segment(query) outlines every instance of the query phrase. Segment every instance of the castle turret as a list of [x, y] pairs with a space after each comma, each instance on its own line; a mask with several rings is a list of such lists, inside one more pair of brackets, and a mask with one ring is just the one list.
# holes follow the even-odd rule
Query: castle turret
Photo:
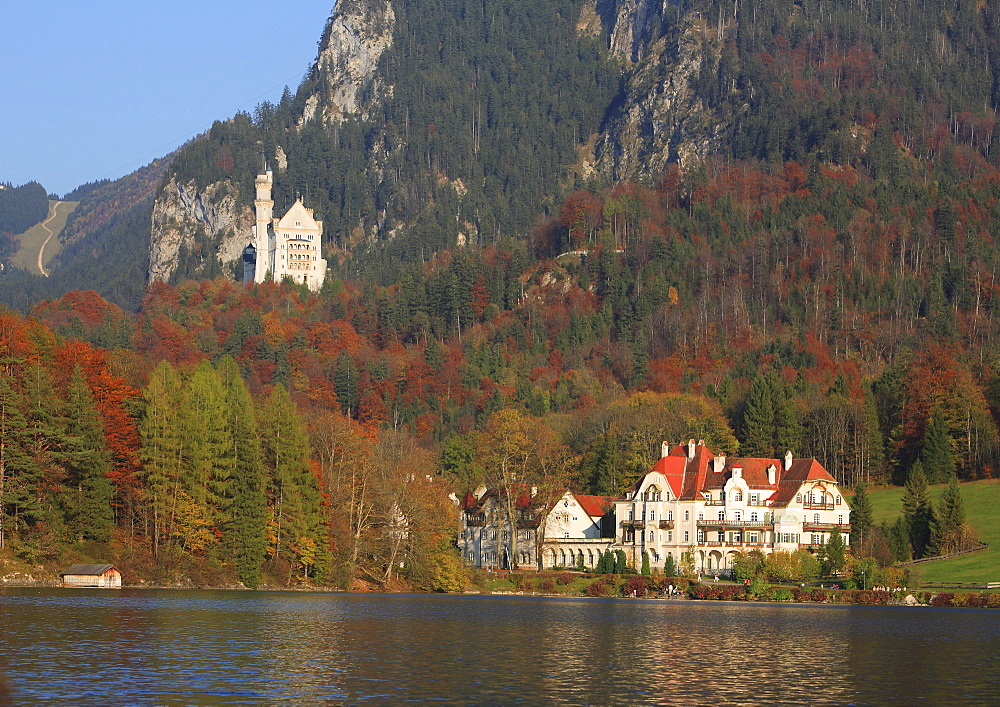
[[273, 217], [273, 209], [274, 203], [272, 199], [273, 173], [265, 167], [264, 171], [257, 175], [255, 183], [256, 189], [255, 207], [256, 211], [256, 222], [253, 239], [256, 250], [257, 261], [254, 276], [255, 282], [263, 282], [267, 273], [274, 271], [274, 257], [275, 245], [272, 231], [270, 229]]

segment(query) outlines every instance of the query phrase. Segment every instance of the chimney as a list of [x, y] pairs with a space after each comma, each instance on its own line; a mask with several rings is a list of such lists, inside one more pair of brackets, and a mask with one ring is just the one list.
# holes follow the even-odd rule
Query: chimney
[[792, 453], [789, 449], [784, 456], [783, 470], [788, 471], [791, 466], [793, 458]]
[[741, 478], [742, 472], [742, 467], [737, 464], [732, 467], [732, 479], [737, 479]]
[[715, 456], [713, 463], [713, 473], [721, 473], [725, 467], [726, 459], [726, 455]]
[[690, 439], [688, 443], [688, 452], [687, 457], [689, 461], [694, 459], [695, 453], [695, 439]]
[[669, 444], [666, 440], [661, 443], [661, 458], [668, 456], [669, 452]]
[[777, 479], [777, 469], [775, 465], [771, 464], [767, 470], [768, 484], [773, 486], [776, 485]]

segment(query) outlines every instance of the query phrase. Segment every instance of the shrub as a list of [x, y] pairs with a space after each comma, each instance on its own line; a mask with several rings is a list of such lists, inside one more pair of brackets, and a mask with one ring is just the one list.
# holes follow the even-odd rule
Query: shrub
[[984, 593], [983, 597], [984, 599], [984, 606], [990, 608], [1000, 608], [1000, 593]]
[[540, 586], [541, 590], [545, 592], [553, 592], [555, 589], [555, 581], [550, 577], [546, 577], [541, 581]]
[[823, 590], [818, 588], [812, 590], [810, 600], [816, 602], [825, 602], [827, 599], [827, 593]]
[[807, 602], [811, 601], [812, 597], [812, 592], [807, 589], [802, 589], [796, 588], [792, 590], [792, 594], [796, 602]]
[[609, 595], [609, 589], [603, 580], [598, 579], [591, 583], [587, 588], [586, 592], [589, 597], [604, 597]]
[[569, 585], [576, 579], [576, 575], [568, 572], [564, 572], [557, 576], [556, 583], [560, 585]]
[[634, 594], [636, 596], [644, 596], [647, 591], [647, 585], [645, 577], [638, 575], [633, 575], [626, 581], [623, 592], [626, 596], [630, 596]]
[[771, 601], [792, 601], [792, 591], [787, 587], [770, 586], [765, 594], [766, 598]]
[[516, 575], [514, 578], [515, 587], [520, 591], [534, 591], [535, 585], [531, 577], [524, 575]]
[[954, 593], [945, 592], [941, 592], [931, 597], [930, 601], [928, 603], [932, 606], [952, 606], [952, 601], [954, 597]]

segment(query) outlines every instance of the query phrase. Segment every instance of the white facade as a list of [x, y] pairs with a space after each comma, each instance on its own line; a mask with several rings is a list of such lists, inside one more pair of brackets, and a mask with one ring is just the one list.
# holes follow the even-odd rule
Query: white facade
[[703, 444], [692, 441], [669, 452], [664, 444], [664, 455], [651, 470], [615, 501], [616, 533], [614, 548], [624, 550], [631, 566], [641, 567], [643, 553], [648, 553], [651, 567], [662, 568], [670, 555], [678, 568], [684, 553], [691, 552], [696, 571], [709, 575], [730, 569], [737, 554], [757, 550], [766, 555], [776, 551], [819, 550], [836, 528], [847, 545], [850, 539], [849, 506], [841, 496], [836, 480], [815, 460], [794, 460], [789, 452], [784, 459], [752, 459], [730, 460], [712, 455]]
[[307, 209], [299, 198], [281, 219], [273, 217], [274, 203], [272, 199], [273, 174], [269, 169], [256, 177], [256, 222], [253, 235], [253, 244], [256, 251], [256, 262], [254, 272], [254, 281], [262, 284], [269, 276], [275, 282], [287, 277], [296, 283], [304, 283], [313, 291], [319, 290], [325, 278], [327, 262], [322, 256], [321, 240], [323, 228], [323, 222], [315, 220], [312, 209]]
[[[516, 565], [520, 569], [546, 569], [554, 567], [574, 568], [581, 562], [588, 569], [594, 567], [602, 554], [613, 543], [612, 528], [603, 526], [613, 524], [610, 498], [575, 494], [565, 490], [553, 504], [535, 504], [532, 498], [525, 497], [520, 505], [518, 527], [512, 530], [501, 506], [496, 490], [480, 489], [477, 494], [468, 494], [462, 503], [461, 528], [458, 544], [466, 565], [484, 568], [509, 569]], [[517, 532], [516, 542], [512, 542], [512, 532]], [[510, 561], [516, 555], [516, 564]]]

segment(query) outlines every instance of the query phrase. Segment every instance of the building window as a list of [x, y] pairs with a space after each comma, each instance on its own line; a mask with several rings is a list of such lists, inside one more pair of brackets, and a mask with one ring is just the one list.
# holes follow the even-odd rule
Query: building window
[[698, 543], [701, 543], [705, 542], [705, 532], [702, 528], [697, 531], [697, 535]]
[[838, 494], [835, 499], [835, 503], [836, 505], [840, 505], [841, 503], [841, 498]]
[[802, 501], [802, 495], [801, 493], [796, 495], [796, 501], [797, 503], [801, 503]]
[[813, 516], [813, 522], [816, 523], [820, 523], [820, 514], [816, 512]]
[[811, 534], [811, 544], [816, 545], [822, 545], [822, 534]]
[[844, 521], [843, 520], [843, 515], [838, 515], [838, 523], [839, 525], [843, 525]]
[[672, 531], [668, 531], [667, 536], [667, 542], [670, 543], [673, 541], [672, 538]]
[[724, 542], [725, 535], [724, 531], [718, 531], [717, 536], [717, 541], [721, 543]]
[[689, 511], [687, 510], [685, 510], [684, 515], [684, 521], [689, 521]]
[[667, 515], [667, 519], [668, 521], [672, 521], [673, 519], [673, 513], [672, 511], [668, 511]]
[[655, 510], [650, 510], [650, 519], [651, 521], [655, 521]]
[[684, 531], [684, 541], [685, 543], [689, 542], [689, 531]]
[[751, 504], [756, 505], [759, 503], [759, 495], [757, 494], [751, 494], [750, 499]]
[[502, 540], [506, 542], [509, 538], [509, 533], [507, 530], [503, 530], [505, 531], [502, 531]]
[[759, 534], [753, 530], [748, 533], [748, 542], [754, 544], [759, 543]]
[[736, 501], [741, 501], [743, 500], [743, 496], [742, 491], [738, 490], [736, 490], [733, 495], [733, 500]]
[[648, 536], [648, 540], [649, 542], [653, 542], [654, 540], [654, 533], [653, 531], [649, 531]]
[[723, 511], [719, 511], [718, 514], [718, 520], [723, 521], [721, 520], [725, 520], [725, 512]]
[[704, 519], [704, 513], [699, 513], [698, 515], [698, 519], [699, 521], [703, 521]]
[[752, 512], [750, 516], [750, 521], [753, 522], [757, 522], [758, 520], [758, 515], [756, 512]]
[[742, 515], [741, 511], [735, 511], [734, 514], [734, 518], [736, 522], [741, 522], [742, 520]]

